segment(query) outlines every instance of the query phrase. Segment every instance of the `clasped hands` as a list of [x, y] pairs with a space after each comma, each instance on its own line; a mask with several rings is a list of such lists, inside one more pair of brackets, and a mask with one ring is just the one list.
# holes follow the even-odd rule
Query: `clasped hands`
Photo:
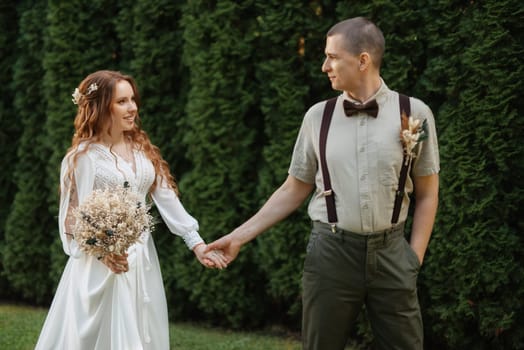
[[202, 264], [209, 268], [225, 269], [238, 255], [243, 243], [238, 236], [233, 232], [222, 237], [207, 245], [203, 243], [197, 245], [193, 250]]
[[[215, 250], [217, 249], [210, 250], [206, 244], [200, 243], [193, 248], [193, 251], [200, 263], [206, 267], [211, 268], [223, 269], [227, 267], [228, 261], [221, 250]], [[127, 253], [122, 255], [112, 254], [108, 254], [99, 259], [102, 263], [108, 267], [113, 273], [118, 274], [129, 271], [129, 264], [127, 259], [128, 255]]]
[[210, 268], [214, 268], [223, 269], [227, 267], [228, 262], [221, 250], [210, 250], [208, 245], [201, 243], [197, 245], [192, 249], [200, 263], [206, 267]]
[[[193, 251], [200, 263], [206, 267], [211, 268], [224, 269], [236, 258], [241, 248], [242, 244], [231, 235], [233, 234], [228, 234], [207, 245], [204, 243], [197, 244], [193, 249]], [[98, 259], [113, 272], [117, 274], [129, 271], [129, 265], [127, 259], [127, 253], [122, 255], [110, 254]]]

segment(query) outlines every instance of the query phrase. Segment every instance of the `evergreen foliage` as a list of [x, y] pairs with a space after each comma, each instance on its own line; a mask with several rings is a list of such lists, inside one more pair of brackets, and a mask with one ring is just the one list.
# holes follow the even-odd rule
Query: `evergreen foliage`
[[[260, 101], [260, 107], [264, 120], [264, 137], [259, 146], [262, 150], [262, 164], [260, 168], [257, 193], [259, 207], [286, 178], [295, 140], [305, 112], [310, 106], [311, 99], [322, 99], [310, 92], [310, 86], [304, 83], [305, 79], [309, 80], [320, 68], [321, 61], [318, 60], [318, 50], [310, 50], [309, 43], [323, 19], [317, 15], [316, 7], [303, 5], [303, 1], [265, 1], [258, 5], [260, 14], [257, 18], [257, 46], [266, 49], [258, 50], [255, 62], [257, 87]], [[267, 293], [271, 298], [271, 309], [273, 322], [278, 322], [299, 327], [301, 318], [300, 275], [296, 273], [301, 271], [310, 226], [304, 205], [299, 211], [279, 224], [257, 239], [257, 260], [268, 279]], [[307, 59], [318, 63], [311, 66], [306, 65]], [[315, 69], [310, 73], [309, 68]]]
[[[261, 125], [259, 109], [253, 104], [256, 97], [257, 86], [253, 81], [252, 55], [255, 49], [253, 45], [254, 36], [253, 1], [190, 1], [184, 8], [182, 20], [185, 41], [183, 57], [189, 71], [189, 93], [186, 107], [188, 127], [183, 141], [187, 146], [187, 156], [194, 166], [180, 182], [184, 190], [184, 202], [190, 211], [199, 219], [201, 231], [206, 240], [227, 233], [253, 212], [253, 196], [257, 179], [257, 165], [261, 151], [255, 146]], [[208, 271], [198, 275], [187, 269], [180, 270], [178, 280], [182, 288], [191, 292], [190, 298], [196, 301], [199, 307], [207, 317], [221, 316], [217, 321], [225, 320], [235, 327], [263, 324], [264, 309], [258, 304], [265, 299], [263, 277], [258, 273], [253, 254], [256, 245], [251, 245], [244, 249], [237, 263], [228, 268], [227, 273]]]
[[[515, 147], [522, 138], [524, 127], [522, 102], [518, 95], [523, 77], [523, 21], [512, 15], [518, 8], [523, 14], [523, 5], [514, 1], [482, 3], [473, 3], [463, 8], [460, 19], [453, 23], [454, 38], [443, 42], [456, 48], [453, 52], [447, 47], [442, 51], [443, 55], [435, 59], [440, 63], [447, 62], [446, 66], [435, 65], [434, 78], [448, 82], [442, 86], [450, 98], [439, 111], [442, 172], [440, 209], [424, 272], [423, 282], [428, 299], [427, 317], [431, 320], [428, 329], [433, 339], [445, 339], [445, 344], [454, 348], [471, 348], [516, 349], [524, 346], [523, 315], [523, 289], [524, 268], [518, 263], [522, 258], [522, 213], [524, 189], [522, 185], [522, 175], [524, 164], [524, 151], [522, 147]], [[456, 17], [449, 8], [449, 15]]]
[[[208, 242], [229, 232], [253, 214], [286, 178], [294, 142], [305, 111], [317, 102], [336, 95], [321, 69], [326, 31], [340, 19], [362, 15], [373, 19], [386, 36], [386, 52], [382, 68], [383, 78], [390, 88], [420, 98], [432, 108], [437, 123], [441, 157], [441, 193], [436, 225], [418, 284], [425, 326], [427, 349], [518, 349], [524, 347], [522, 240], [524, 195], [523, 99], [519, 96], [524, 75], [524, 3], [518, 0], [458, 1], [429, 0], [409, 1], [355, 1], [197, 0], [174, 2], [166, 0], [74, 1], [51, 1], [3, 1], [0, 5], [0, 141], [1, 157], [0, 264], [0, 295], [42, 304], [49, 302], [66, 258], [61, 248], [56, 225], [59, 165], [71, 140], [75, 110], [69, 96], [85, 75], [99, 69], [115, 69], [135, 76], [141, 93], [140, 114], [144, 127], [170, 165], [179, 182], [183, 205], [199, 221], [201, 235]], [[207, 270], [200, 266], [192, 253], [160, 223], [154, 233], [160, 256], [171, 318], [197, 320], [234, 328], [258, 327], [281, 323], [295, 330], [300, 329], [301, 301], [300, 281], [309, 227], [305, 207], [244, 247], [236, 261], [224, 271]], [[364, 312], [354, 333], [361, 349], [369, 345], [371, 337]]]
[[13, 87], [15, 92], [14, 105], [17, 117], [23, 130], [16, 153], [18, 160], [13, 178], [18, 189], [6, 225], [6, 248], [3, 255], [3, 260], [7, 274], [13, 288], [25, 298], [41, 303], [49, 299], [54, 282], [49, 275], [50, 252], [49, 247], [55, 237], [50, 233], [55, 229], [56, 221], [49, 213], [47, 205], [46, 177], [41, 174], [47, 163], [49, 153], [44, 144], [46, 136], [42, 131], [45, 121], [45, 100], [43, 96], [42, 80], [34, 78], [43, 76], [42, 62], [44, 22], [39, 20], [46, 9], [43, 3], [31, 6], [26, 1], [20, 12], [20, 31], [17, 42], [17, 59], [14, 69]]
[[[4, 256], [6, 235], [5, 230], [6, 221], [10, 211], [12, 202], [17, 190], [13, 178], [13, 173], [17, 162], [16, 155], [16, 149], [21, 129], [12, 105], [13, 93], [10, 84], [13, 74], [12, 70], [13, 64], [16, 59], [16, 52], [13, 50], [17, 35], [18, 25], [16, 6], [16, 1], [4, 1], [0, 3], [0, 116], [0, 152], [2, 156], [0, 160], [0, 197], [2, 204], [0, 208], [0, 255]], [[10, 292], [6, 279], [6, 274], [2, 259], [0, 259], [0, 297], [8, 297]]]

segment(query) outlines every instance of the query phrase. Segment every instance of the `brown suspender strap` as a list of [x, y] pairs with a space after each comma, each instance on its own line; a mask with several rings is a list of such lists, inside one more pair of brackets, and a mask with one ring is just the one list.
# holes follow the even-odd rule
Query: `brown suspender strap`
[[[411, 162], [411, 158], [408, 158], [405, 152], [404, 153], [399, 179], [399, 184], [395, 195], [394, 206], [391, 221], [392, 225], [397, 224], [404, 196], [404, 190], [409, 168]], [[410, 116], [411, 112], [409, 97], [403, 94], [399, 94], [400, 113], [401, 119], [404, 112], [408, 118]]]
[[322, 174], [324, 185], [324, 195], [326, 202], [328, 220], [331, 225], [335, 225], [338, 221], [335, 204], [335, 194], [332, 188], [326, 160], [326, 145], [328, 132], [337, 99], [336, 97], [326, 101], [322, 119], [319, 140], [319, 155]]
[[[326, 148], [327, 136], [337, 98], [336, 97], [326, 101], [322, 119], [319, 140], [319, 155], [322, 174], [324, 185], [324, 193], [326, 204], [329, 223], [334, 227], [338, 220], [335, 204], [335, 194], [332, 188], [326, 160]], [[411, 160], [404, 152], [398, 187], [396, 192], [391, 223], [397, 224], [404, 195], [404, 189]], [[399, 93], [400, 118], [403, 112], [409, 117], [411, 113], [409, 97]]]

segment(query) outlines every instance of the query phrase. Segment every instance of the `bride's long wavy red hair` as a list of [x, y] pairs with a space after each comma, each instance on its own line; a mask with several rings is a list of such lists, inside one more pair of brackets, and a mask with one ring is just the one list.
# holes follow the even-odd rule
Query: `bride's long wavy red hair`
[[[109, 132], [112, 124], [111, 113], [111, 105], [113, 98], [115, 86], [120, 81], [127, 81], [132, 87], [138, 111], [140, 107], [140, 100], [136, 82], [132, 77], [116, 71], [102, 70], [90, 74], [82, 81], [78, 87], [80, 94], [77, 100], [78, 108], [74, 123], [75, 132], [73, 136], [71, 145], [68, 152], [78, 149], [79, 145], [85, 143], [87, 147], [74, 154], [73, 163], [76, 166], [77, 157], [88, 149], [90, 144], [96, 142], [102, 142], [101, 138], [104, 132]], [[178, 189], [174, 177], [170, 172], [168, 163], [162, 157], [159, 148], [152, 144], [147, 134], [141, 127], [141, 121], [137, 111], [134, 128], [123, 133], [138, 149], [142, 150], [151, 161], [155, 169], [156, 174], [162, 176], [173, 189], [178, 193]], [[156, 178], [150, 190], [151, 192], [157, 185], [157, 180]], [[90, 87], [94, 87], [96, 83], [97, 90], [90, 91]]]

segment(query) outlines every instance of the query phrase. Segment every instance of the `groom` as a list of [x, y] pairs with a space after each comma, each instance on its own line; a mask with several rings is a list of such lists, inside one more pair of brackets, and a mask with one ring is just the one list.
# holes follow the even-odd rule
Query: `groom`
[[[427, 139], [415, 146], [413, 162], [403, 191], [399, 191], [401, 203], [398, 222], [392, 218], [399, 175], [403, 162], [403, 151], [399, 136], [401, 125], [398, 93], [389, 89], [380, 76], [380, 68], [385, 46], [383, 34], [376, 25], [364, 18], [356, 17], [337, 23], [327, 33], [323, 69], [330, 81], [333, 89], [342, 92], [336, 99], [324, 149], [319, 145], [320, 131], [326, 105], [325, 101], [315, 104], [306, 112], [294, 149], [287, 179], [272, 195], [256, 214], [229, 234], [208, 245], [208, 250], [222, 250], [229, 262], [234, 260], [242, 246], [285, 218], [298, 208], [314, 190], [308, 209], [312, 228], [303, 270], [303, 347], [308, 350], [343, 349], [360, 310], [365, 305], [374, 334], [376, 349], [423, 349], [423, 329], [416, 284], [417, 278], [431, 234], [437, 209], [439, 158], [434, 119], [430, 109], [420, 100], [413, 98], [408, 99], [412, 117], [427, 125]], [[403, 230], [409, 207], [410, 193], [416, 198], [410, 242], [406, 241]], [[334, 209], [328, 202], [334, 197]]]

